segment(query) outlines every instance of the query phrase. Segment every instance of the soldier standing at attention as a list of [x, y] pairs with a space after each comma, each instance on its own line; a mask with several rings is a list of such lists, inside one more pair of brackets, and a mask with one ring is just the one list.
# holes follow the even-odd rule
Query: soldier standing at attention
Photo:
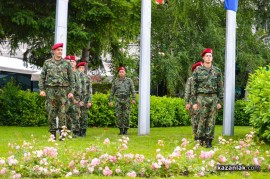
[[136, 103], [135, 98], [135, 92], [134, 85], [132, 79], [126, 77], [126, 71], [124, 67], [120, 67], [119, 69], [118, 67], [118, 74], [119, 78], [116, 78], [114, 82], [112, 84], [111, 95], [110, 93], [109, 104], [110, 106], [114, 106], [112, 101], [114, 96], [115, 96], [115, 105], [116, 121], [116, 125], [120, 130], [119, 136], [120, 135], [126, 135], [128, 134], [129, 122], [130, 122], [129, 118], [131, 110], [130, 103], [130, 95], [132, 95], [132, 98], [131, 103], [134, 104]]
[[66, 56], [65, 59], [70, 62], [72, 69], [74, 79], [75, 83], [74, 94], [74, 98], [70, 99], [68, 103], [67, 120], [67, 128], [72, 131], [73, 135], [73, 137], [79, 136], [80, 134], [80, 121], [79, 123], [81, 113], [80, 110], [80, 106], [84, 105], [83, 104], [82, 99], [82, 84], [80, 76], [80, 72], [77, 70], [76, 65], [76, 57], [74, 56]]
[[[185, 92], [184, 99], [186, 104], [185, 107], [188, 111], [189, 109], [189, 115], [191, 119], [192, 125], [192, 129], [195, 141], [198, 140], [197, 134], [198, 122], [198, 118], [197, 111], [193, 110], [191, 101], [191, 93], [192, 81], [192, 76], [187, 79], [187, 80], [185, 88]], [[198, 66], [202, 66], [203, 64], [203, 62], [198, 62], [192, 65], [192, 73]]]
[[57, 43], [52, 47], [53, 57], [45, 61], [43, 67], [40, 77], [39, 85], [40, 91], [40, 96], [46, 96], [49, 127], [49, 132], [56, 138], [57, 125], [56, 124], [56, 118], [58, 115], [59, 121], [59, 129], [61, 134], [62, 127], [66, 125], [66, 118], [67, 104], [68, 98], [73, 98], [74, 86], [74, 80], [70, 63], [63, 59], [62, 57], [63, 43]]
[[203, 50], [201, 55], [204, 61], [203, 65], [196, 68], [192, 75], [193, 81], [192, 89], [191, 93], [193, 101], [193, 109], [198, 111], [198, 117], [199, 121], [198, 125], [197, 136], [199, 139], [202, 146], [204, 141], [206, 142], [206, 148], [212, 148], [212, 142], [214, 135], [215, 122], [218, 114], [218, 110], [222, 107], [224, 89], [223, 86], [223, 79], [222, 74], [220, 69], [212, 65], [213, 56], [212, 58], [213, 51], [209, 47]]
[[85, 73], [85, 68], [86, 62], [80, 62], [79, 64], [78, 62], [77, 68], [79, 69], [82, 81], [82, 98], [83, 104], [81, 107], [81, 112], [80, 125], [80, 129], [81, 135], [79, 136], [86, 137], [86, 133], [88, 126], [88, 110], [92, 105], [92, 85], [90, 77], [86, 74]]

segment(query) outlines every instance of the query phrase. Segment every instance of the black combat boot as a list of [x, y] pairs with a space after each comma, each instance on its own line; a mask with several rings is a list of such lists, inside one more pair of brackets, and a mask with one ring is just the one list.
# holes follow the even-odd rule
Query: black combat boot
[[195, 141], [199, 140], [199, 138], [195, 136], [194, 138], [194, 142]]
[[128, 128], [124, 128], [123, 135], [128, 135]]
[[82, 130], [81, 135], [82, 137], [86, 137], [86, 129], [82, 129], [81, 132]]
[[204, 137], [200, 137], [199, 139], [200, 141], [200, 145], [203, 146], [204, 145], [204, 141], [205, 141]]
[[212, 139], [207, 139], [206, 142], [206, 148], [212, 148]]
[[124, 131], [123, 128], [119, 128], [120, 132], [118, 135], [123, 135]]

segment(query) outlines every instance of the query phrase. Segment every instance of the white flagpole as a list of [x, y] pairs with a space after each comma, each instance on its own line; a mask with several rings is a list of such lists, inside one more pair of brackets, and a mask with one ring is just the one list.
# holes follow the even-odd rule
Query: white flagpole
[[141, 135], [145, 135], [150, 133], [150, 57], [151, 35], [151, 0], [142, 0], [141, 15], [141, 29], [140, 50], [140, 65], [139, 86], [139, 114], [138, 134]]
[[64, 43], [63, 49], [63, 53], [62, 56], [65, 57], [66, 55], [67, 37], [67, 24], [68, 6], [68, 0], [57, 0], [56, 10], [56, 14], [55, 31], [55, 43]]
[[226, 59], [225, 66], [225, 87], [224, 104], [223, 123], [223, 134], [229, 136], [234, 135], [234, 116], [235, 94], [235, 67], [236, 45], [236, 12], [231, 10], [227, 10], [226, 13], [227, 18], [226, 23], [226, 48], [225, 61]]

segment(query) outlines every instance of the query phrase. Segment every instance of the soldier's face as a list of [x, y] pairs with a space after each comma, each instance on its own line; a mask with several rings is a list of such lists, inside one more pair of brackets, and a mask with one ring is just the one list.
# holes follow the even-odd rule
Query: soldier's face
[[212, 63], [213, 58], [211, 53], [206, 53], [203, 57], [204, 62], [207, 63]]
[[81, 66], [78, 68], [80, 72], [84, 72], [85, 71], [85, 67], [83, 66]]
[[121, 76], [121, 78], [125, 77], [126, 73], [126, 71], [124, 70], [119, 70], [118, 74], [120, 78]]
[[73, 69], [74, 68], [76, 67], [76, 61], [72, 60], [70, 60], [70, 63]]
[[54, 50], [53, 51], [55, 58], [58, 59], [62, 57], [62, 53], [63, 49], [64, 48], [60, 47]]

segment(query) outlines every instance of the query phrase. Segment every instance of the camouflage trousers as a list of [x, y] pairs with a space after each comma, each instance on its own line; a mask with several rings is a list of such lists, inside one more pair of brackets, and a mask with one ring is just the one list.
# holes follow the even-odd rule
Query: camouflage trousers
[[54, 132], [58, 129], [57, 127], [56, 120], [57, 115], [59, 119], [58, 125], [59, 127], [60, 128], [65, 125], [66, 125], [66, 121], [67, 101], [68, 101], [67, 92], [68, 88], [66, 87], [47, 87], [46, 92], [46, 97], [47, 101], [46, 101], [48, 117], [49, 129], [50, 132]]
[[116, 122], [116, 126], [119, 128], [129, 128], [130, 122], [130, 118], [129, 120], [131, 110], [130, 99], [131, 98], [125, 99], [116, 98], [115, 103]]
[[87, 129], [88, 127], [88, 109], [85, 105], [87, 104], [84, 104], [84, 106], [80, 107], [81, 111], [81, 116], [79, 122], [80, 120], [80, 129]]
[[215, 122], [217, 117], [218, 111], [216, 105], [217, 107], [217, 96], [200, 96], [200, 94], [197, 98], [198, 106], [199, 107], [198, 112], [198, 124], [197, 137], [201, 138], [212, 139], [214, 138], [214, 136]]
[[194, 137], [197, 137], [198, 121], [198, 111], [196, 111], [192, 108], [192, 104], [189, 110], [189, 115], [191, 119], [192, 126], [192, 130]]
[[73, 104], [73, 98], [71, 101], [70, 99], [68, 103], [67, 118], [67, 128], [73, 132], [79, 132], [80, 130], [80, 121], [81, 111], [79, 106], [77, 105], [79, 104]]

